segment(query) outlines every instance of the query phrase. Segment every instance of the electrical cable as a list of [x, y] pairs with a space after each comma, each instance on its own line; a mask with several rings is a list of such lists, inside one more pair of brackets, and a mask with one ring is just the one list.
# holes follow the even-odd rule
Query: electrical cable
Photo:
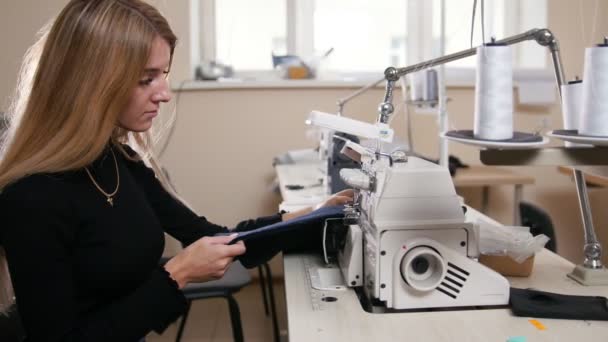
[[484, 0], [481, 0], [481, 14], [480, 12], [481, 22], [482, 40], [482, 45], [485, 44], [486, 40], [485, 39], [485, 22], [484, 15], [485, 11], [484, 6]]
[[473, 0], [473, 6], [471, 23], [470, 36], [470, 48], [474, 47], [473, 46], [474, 27], [475, 21], [476, 10], [477, 4], [477, 0]]
[[589, 42], [588, 46], [589, 46], [593, 45], [593, 41], [595, 34], [597, 26], [597, 18], [599, 10], [599, 0], [596, 0], [595, 3], [594, 18], [593, 16], [592, 27]]
[[584, 11], [583, 0], [579, 0], [579, 15], [581, 30], [581, 42], [585, 42], [586, 40], [585, 28], [584, 15]]

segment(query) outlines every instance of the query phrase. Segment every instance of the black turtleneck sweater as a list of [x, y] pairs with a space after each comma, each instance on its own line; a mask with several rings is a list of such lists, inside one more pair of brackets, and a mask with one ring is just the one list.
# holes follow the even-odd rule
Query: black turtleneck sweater
[[[121, 183], [110, 207], [106, 198], [94, 185], [84, 170], [52, 174], [36, 174], [21, 179], [5, 188], [0, 195], [0, 244], [5, 248], [18, 306], [28, 341], [136, 341], [152, 330], [160, 332], [183, 313], [186, 305], [185, 298], [169, 275], [158, 263], [164, 247], [164, 231], [187, 245], [202, 237], [228, 231], [226, 227], [215, 225], [196, 215], [164, 190], [151, 170], [141, 162], [130, 161], [114, 148]], [[104, 191], [110, 193], [116, 188], [117, 180], [114, 159], [107, 148], [89, 168], [94, 178]], [[239, 231], [250, 230], [280, 221], [279, 215], [241, 222], [235, 229]], [[136, 154], [125, 146], [129, 154]]]

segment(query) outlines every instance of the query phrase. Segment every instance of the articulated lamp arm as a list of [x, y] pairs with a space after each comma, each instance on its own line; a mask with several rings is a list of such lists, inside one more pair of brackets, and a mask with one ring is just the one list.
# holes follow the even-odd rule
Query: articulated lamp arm
[[[393, 112], [392, 95], [395, 82], [404, 75], [450, 62], [471, 56], [476, 54], [477, 48], [471, 48], [409, 66], [401, 68], [389, 67], [384, 72], [386, 82], [386, 87], [384, 100], [379, 106], [379, 122], [387, 123], [390, 116]], [[546, 29], [532, 29], [523, 33], [495, 41], [496, 44], [511, 45], [525, 41], [534, 40], [541, 46], [547, 46], [551, 52], [557, 85], [561, 96], [561, 85], [564, 84], [564, 74], [557, 40], [550, 30]]]

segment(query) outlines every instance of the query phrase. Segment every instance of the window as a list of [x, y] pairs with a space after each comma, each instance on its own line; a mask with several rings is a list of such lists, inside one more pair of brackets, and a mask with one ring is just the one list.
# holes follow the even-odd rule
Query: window
[[[193, 64], [203, 60], [215, 60], [232, 66], [237, 71], [262, 71], [272, 69], [272, 55], [297, 55], [309, 62], [331, 51], [323, 63], [326, 70], [339, 73], [358, 74], [368, 72], [379, 74], [389, 65], [401, 67], [439, 56], [441, 39], [441, 5], [445, 4], [445, 36], [444, 55], [469, 48], [473, 0], [374, 0], [265, 0], [261, 1], [239, 0], [191, 0], [194, 21], [193, 32], [200, 34], [193, 42]], [[489, 41], [492, 36], [499, 39], [537, 27], [542, 28], [547, 26], [547, 0], [484, 0], [485, 40]], [[546, 49], [533, 42], [513, 45], [516, 68], [547, 68]], [[478, 46], [482, 42], [480, 25], [481, 17], [480, 4], [482, 0], [478, 0], [473, 46]], [[475, 67], [475, 57], [471, 57], [451, 63], [447, 67]]]
[[376, 0], [372, 2], [363, 0], [316, 0], [313, 13], [314, 20], [313, 31], [314, 55], [320, 56], [333, 47], [333, 51], [329, 56], [325, 67], [331, 70], [348, 72], [357, 71], [381, 71], [390, 65], [406, 65], [406, 44], [407, 36], [406, 29], [407, 14], [405, 1], [399, 0]]
[[[547, 28], [547, 0], [520, 1], [506, 0], [485, 0], [484, 5], [484, 36], [482, 38], [480, 6], [481, 0], [477, 0], [478, 4], [476, 14], [473, 41], [473, 46], [477, 46], [484, 42], [489, 42], [492, 37], [499, 39], [521, 33], [534, 28]], [[473, 1], [451, 1], [445, 0], [445, 30], [446, 34], [445, 41], [445, 53], [448, 54], [467, 49], [471, 47], [471, 20]], [[546, 48], [531, 41], [512, 45], [514, 53], [514, 63], [516, 68], [543, 68], [547, 67]], [[441, 15], [440, 11], [433, 11], [433, 48], [434, 55], [438, 55], [439, 51]], [[471, 56], [448, 64], [453, 67], [475, 67], [476, 61], [475, 57]], [[433, 8], [440, 8], [442, 0], [433, 0]]]
[[232, 65], [237, 69], [272, 69], [272, 51], [276, 54], [286, 54], [286, 33], [285, 0], [269, 0], [259, 1], [237, 0], [223, 0], [215, 2], [216, 42], [216, 60]]

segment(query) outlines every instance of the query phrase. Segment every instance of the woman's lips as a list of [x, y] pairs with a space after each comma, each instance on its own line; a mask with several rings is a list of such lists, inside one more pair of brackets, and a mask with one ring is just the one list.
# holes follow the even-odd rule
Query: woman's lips
[[150, 111], [144, 112], [144, 116], [148, 118], [153, 118], [157, 116], [158, 115], [158, 111], [156, 110], [152, 111]]

